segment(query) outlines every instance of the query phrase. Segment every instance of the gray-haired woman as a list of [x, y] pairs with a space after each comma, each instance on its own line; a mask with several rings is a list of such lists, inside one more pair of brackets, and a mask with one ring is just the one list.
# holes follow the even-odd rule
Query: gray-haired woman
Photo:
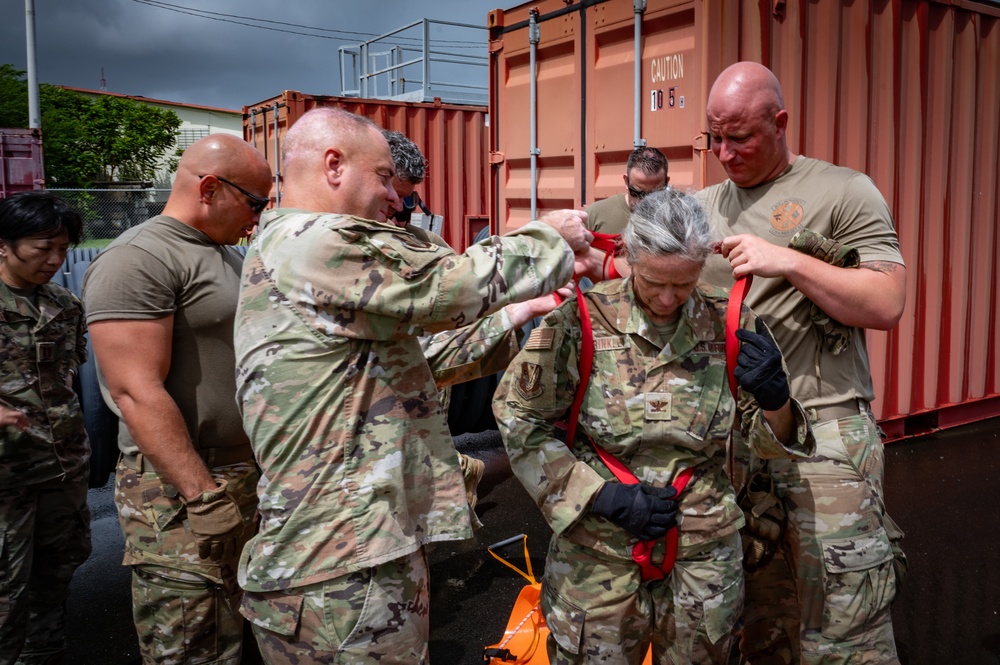
[[[744, 307], [740, 315], [742, 347], [736, 374], [741, 386], [738, 405], [728, 388], [725, 341], [728, 293], [697, 286], [702, 267], [713, 246], [705, 213], [693, 197], [671, 188], [646, 196], [636, 208], [623, 236], [632, 276], [600, 283], [583, 295], [585, 308], [574, 298], [546, 317], [511, 365], [497, 393], [494, 408], [514, 472], [538, 504], [554, 532], [549, 548], [542, 591], [542, 607], [550, 632], [548, 650], [551, 663], [640, 663], [650, 649], [653, 663], [727, 663], [733, 626], [741, 614], [743, 595], [742, 549], [738, 532], [744, 519], [725, 471], [729, 433], [738, 426], [756, 454], [762, 457], [805, 456], [816, 446], [805, 413], [790, 395], [780, 352], [753, 313]], [[581, 389], [583, 393], [575, 440], [564, 442], [558, 426]], [[588, 381], [581, 381], [580, 359], [586, 334], [580, 320], [583, 308], [592, 329], [593, 359]], [[665, 579], [657, 579], [632, 559], [638, 542], [652, 547], [650, 564]], [[630, 482], [619, 482], [601, 458], [602, 450], [632, 473]], [[676, 562], [670, 570], [665, 538], [676, 525]], [[691, 476], [682, 492], [676, 478]]]

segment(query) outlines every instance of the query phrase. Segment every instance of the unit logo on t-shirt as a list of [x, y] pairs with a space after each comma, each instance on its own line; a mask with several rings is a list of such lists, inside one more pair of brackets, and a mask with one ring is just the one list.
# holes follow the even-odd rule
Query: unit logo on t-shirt
[[779, 236], [788, 236], [793, 235], [804, 220], [804, 201], [800, 199], [784, 199], [772, 208], [771, 221], [772, 229], [772, 233]]

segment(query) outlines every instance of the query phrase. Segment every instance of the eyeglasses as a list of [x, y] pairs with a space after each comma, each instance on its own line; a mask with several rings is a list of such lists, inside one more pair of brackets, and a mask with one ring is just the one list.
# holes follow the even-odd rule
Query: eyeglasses
[[213, 175], [218, 180], [234, 188], [247, 197], [251, 209], [255, 215], [258, 215], [271, 203], [270, 198], [263, 198], [255, 195], [236, 184], [220, 176], [213, 174], [198, 175], [199, 178], [204, 178], [209, 175]]
[[628, 180], [626, 183], [628, 193], [631, 199], [636, 202], [640, 201], [647, 196], [665, 188], [665, 186], [651, 191], [643, 191], [633, 188]]

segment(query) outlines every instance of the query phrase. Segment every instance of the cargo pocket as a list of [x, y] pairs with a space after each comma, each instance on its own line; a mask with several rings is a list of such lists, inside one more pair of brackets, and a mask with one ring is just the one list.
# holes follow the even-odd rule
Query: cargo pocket
[[718, 644], [720, 640], [730, 635], [734, 627], [742, 614], [744, 598], [743, 587], [743, 576], [739, 575], [731, 584], [715, 594], [704, 599], [703, 604], [703, 618], [706, 635], [713, 644]]
[[885, 529], [891, 545], [893, 554], [893, 568], [896, 578], [897, 595], [902, 588], [902, 585], [908, 570], [908, 562], [905, 554], [902, 549], [901, 543], [905, 535], [900, 528], [888, 514], [884, 514], [884, 519]]
[[704, 367], [699, 374], [700, 386], [699, 395], [686, 396], [677, 402], [688, 406], [685, 411], [678, 409], [679, 414], [683, 413], [683, 424], [687, 424], [687, 434], [698, 443], [694, 443], [689, 439], [686, 445], [696, 451], [702, 450], [708, 445], [715, 445], [715, 441], [724, 440], [728, 437], [733, 426], [733, 416], [735, 405], [729, 393], [724, 356], [705, 355]]
[[278, 593], [265, 594], [253, 592], [244, 592], [240, 610], [241, 614], [250, 622], [259, 627], [277, 634], [289, 637], [294, 637], [298, 629], [304, 597]]
[[552, 585], [544, 583], [542, 585], [541, 604], [543, 615], [552, 636], [556, 641], [561, 649], [576, 656], [580, 653], [582, 643], [586, 612], [572, 604], [552, 589]]
[[893, 553], [885, 528], [880, 528], [875, 531], [850, 538], [821, 540], [826, 573], [824, 610], [822, 632], [825, 637], [838, 640], [852, 638], [862, 626], [871, 627], [872, 620], [882, 614], [888, 617], [886, 610], [896, 595], [897, 590], [896, 575], [892, 569]]
[[173, 486], [165, 485], [157, 479], [152, 479], [147, 482], [143, 482], [140, 488], [141, 492], [142, 509], [150, 524], [160, 531], [164, 530], [178, 515], [185, 507]]
[[[582, 412], [587, 420], [588, 428], [598, 437], [616, 437], [631, 434], [632, 426], [624, 388], [625, 380], [621, 375], [624, 370], [615, 353], [605, 351], [594, 353], [594, 369], [591, 376], [591, 386], [601, 388], [599, 393], [592, 388], [586, 392]], [[613, 346], [609, 348], [627, 348], [627, 341], [622, 341], [620, 346]]]

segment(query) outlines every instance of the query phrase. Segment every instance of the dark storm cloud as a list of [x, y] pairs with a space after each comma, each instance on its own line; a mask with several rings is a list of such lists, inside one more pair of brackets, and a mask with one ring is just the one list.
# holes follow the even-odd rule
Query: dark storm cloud
[[[148, 0], [162, 6], [147, 5], [147, 0], [35, 0], [38, 82], [99, 90], [102, 66], [108, 91], [188, 103], [236, 109], [272, 97], [287, 89], [316, 94], [340, 95], [338, 48], [358, 43], [424, 17], [483, 25], [489, 9], [514, 5], [496, 0], [383, 0], [299, 0], [283, 3], [260, 0]], [[26, 70], [24, 0], [0, 0], [0, 61]], [[485, 33], [455, 35], [440, 27], [432, 34], [433, 38], [487, 41]], [[203, 13], [216, 12], [215, 21]], [[265, 29], [240, 24], [256, 23]]]

